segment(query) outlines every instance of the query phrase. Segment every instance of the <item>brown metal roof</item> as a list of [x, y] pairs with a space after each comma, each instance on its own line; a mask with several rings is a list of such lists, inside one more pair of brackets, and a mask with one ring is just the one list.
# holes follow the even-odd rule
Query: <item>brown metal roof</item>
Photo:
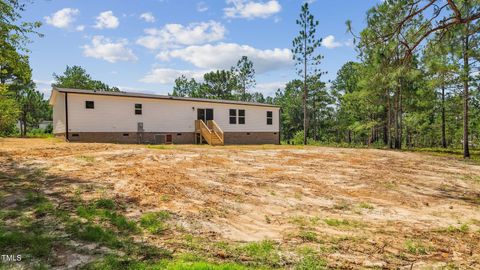
[[112, 96], [125, 97], [144, 98], [153, 99], [163, 99], [183, 101], [192, 101], [199, 102], [218, 103], [229, 104], [242, 105], [257, 106], [268, 107], [274, 107], [279, 108], [279, 106], [270, 104], [251, 102], [236, 101], [232, 100], [210, 99], [200, 98], [180, 97], [164, 95], [149, 94], [129, 92], [117, 92], [107, 91], [91, 90], [81, 89], [63, 88], [53, 87], [52, 91], [53, 90], [57, 90], [58, 92], [67, 93], [98, 95]]

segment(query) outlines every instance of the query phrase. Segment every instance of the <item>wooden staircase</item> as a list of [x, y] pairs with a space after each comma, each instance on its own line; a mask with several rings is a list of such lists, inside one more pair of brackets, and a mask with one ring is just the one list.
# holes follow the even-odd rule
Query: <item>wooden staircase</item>
[[201, 144], [203, 139], [204, 140], [209, 144], [213, 146], [222, 145], [224, 145], [224, 133], [216, 123], [214, 120], [208, 120], [206, 124], [203, 120], [195, 120], [195, 130], [196, 134], [200, 134], [200, 142]]

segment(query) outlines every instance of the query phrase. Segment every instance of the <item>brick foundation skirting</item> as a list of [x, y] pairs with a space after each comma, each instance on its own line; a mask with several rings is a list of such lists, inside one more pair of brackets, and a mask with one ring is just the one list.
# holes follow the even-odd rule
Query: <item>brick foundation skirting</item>
[[225, 140], [225, 144], [280, 144], [280, 137], [279, 132], [225, 132], [224, 134]]
[[[156, 144], [155, 135], [161, 134], [164, 135], [171, 135], [173, 144], [195, 144], [195, 132], [145, 132], [141, 134], [134, 132], [69, 132], [68, 136], [70, 142], [86, 142], [107, 143], [146, 144]], [[280, 144], [280, 136], [279, 132], [225, 132], [224, 136], [225, 138], [225, 144]], [[54, 136], [66, 138], [64, 133], [58, 133]]]

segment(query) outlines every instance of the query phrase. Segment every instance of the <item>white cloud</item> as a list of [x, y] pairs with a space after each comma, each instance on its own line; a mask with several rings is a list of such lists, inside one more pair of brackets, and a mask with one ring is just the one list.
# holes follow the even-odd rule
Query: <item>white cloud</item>
[[224, 13], [227, 18], [245, 18], [249, 19], [258, 18], [267, 18], [281, 11], [282, 7], [277, 0], [270, 0], [265, 2], [246, 0], [227, 0], [226, 3], [231, 6], [224, 8]]
[[206, 69], [227, 69], [234, 65], [243, 56], [247, 56], [253, 63], [257, 73], [263, 73], [272, 70], [293, 67], [292, 55], [290, 49], [281, 49], [279, 48], [263, 50], [246, 45], [241, 45], [234, 43], [220, 43], [215, 45], [208, 44], [200, 46], [191, 46], [180, 49], [169, 50], [161, 52], [156, 56], [158, 60], [166, 61], [172, 58], [177, 58], [190, 63], [199, 68]]
[[205, 2], [201, 1], [202, 2], [198, 2], [197, 5], [197, 11], [200, 12], [204, 12], [208, 10], [209, 8]]
[[52, 80], [45, 80], [33, 79], [33, 81], [36, 85], [36, 90], [37, 90], [43, 94], [44, 94], [44, 99], [48, 99], [50, 97], [51, 89], [52, 89], [51, 84], [55, 82]]
[[128, 41], [124, 39], [114, 42], [109, 39], [102, 36], [94, 36], [92, 39], [92, 44], [81, 46], [84, 50], [83, 53], [86, 57], [90, 57], [105, 60], [111, 63], [114, 63], [118, 61], [134, 61], [138, 59], [131, 49], [127, 48]]
[[198, 71], [190, 70], [182, 70], [166, 68], [154, 68], [139, 81], [143, 82], [148, 83], [169, 84], [174, 83], [175, 79], [183, 75], [184, 75], [188, 78], [193, 78], [197, 80], [202, 80], [204, 74], [208, 72], [204, 70], [196, 70]]
[[276, 91], [279, 89], [284, 89], [286, 84], [286, 82], [272, 82], [268, 83], [258, 83], [255, 88], [254, 91], [262, 93], [265, 96], [274, 96]]
[[66, 28], [70, 27], [72, 23], [76, 20], [76, 16], [80, 13], [78, 9], [66, 8], [62, 8], [64, 9], [59, 10], [51, 15], [52, 16], [45, 16], [44, 18], [46, 22], [46, 23], [58, 28]]
[[332, 49], [344, 46], [348, 46], [349, 44], [349, 42], [344, 43], [336, 41], [334, 36], [332, 35], [328, 35], [327, 37], [323, 38], [322, 42], [322, 46], [323, 46], [329, 49]]
[[85, 30], [85, 25], [78, 25], [76, 28], [77, 31], [81, 32]]
[[117, 28], [119, 26], [119, 22], [118, 18], [114, 15], [112, 11], [107, 11], [100, 13], [96, 18], [96, 23], [94, 27], [98, 29], [102, 29], [106, 28], [113, 29]]
[[202, 44], [208, 42], [217, 41], [223, 39], [226, 32], [225, 28], [221, 23], [214, 21], [207, 21], [209, 22], [192, 23], [186, 26], [179, 24], [167, 24], [163, 27], [159, 29], [150, 28], [145, 30], [146, 35], [139, 38], [136, 43], [149, 49], [168, 48], [175, 47], [179, 45], [189, 45]]
[[140, 19], [144, 20], [145, 22], [154, 23], [156, 20], [154, 16], [151, 12], [148, 12], [144, 13], [140, 15]]

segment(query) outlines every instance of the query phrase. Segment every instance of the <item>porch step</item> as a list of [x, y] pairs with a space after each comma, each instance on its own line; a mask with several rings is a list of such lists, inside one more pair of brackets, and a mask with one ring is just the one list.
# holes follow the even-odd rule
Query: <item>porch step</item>
[[222, 129], [218, 126], [216, 122], [212, 120], [207, 120], [207, 124], [202, 120], [195, 120], [195, 129], [197, 134], [200, 134], [201, 138], [202, 139], [208, 142], [210, 145], [215, 146], [220, 145], [224, 145], [224, 133]]

